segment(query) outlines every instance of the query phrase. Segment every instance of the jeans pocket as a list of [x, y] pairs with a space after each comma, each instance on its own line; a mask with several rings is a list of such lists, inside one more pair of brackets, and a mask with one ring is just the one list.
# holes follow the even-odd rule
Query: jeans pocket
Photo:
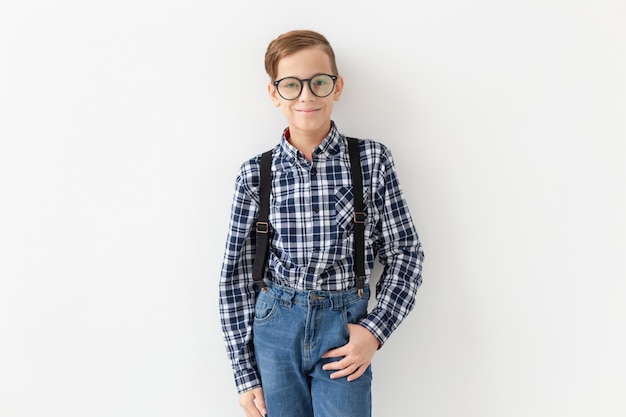
[[344, 313], [345, 325], [358, 323], [361, 320], [367, 316], [368, 301], [366, 297], [360, 298], [353, 302], [347, 305], [344, 309]]
[[271, 295], [265, 291], [261, 291], [258, 297], [255, 305], [254, 318], [255, 322], [260, 323], [267, 321], [272, 317], [276, 309], [278, 304], [276, 298]]

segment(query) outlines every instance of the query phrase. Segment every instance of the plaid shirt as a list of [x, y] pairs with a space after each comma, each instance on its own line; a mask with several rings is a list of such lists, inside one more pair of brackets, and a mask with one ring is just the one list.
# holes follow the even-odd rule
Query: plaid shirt
[[[300, 290], [345, 290], [354, 287], [354, 235], [352, 231], [353, 195], [347, 142], [333, 123], [330, 133], [313, 152], [312, 161], [306, 160], [302, 154], [287, 141], [289, 133], [286, 128], [279, 144], [274, 148], [269, 218], [272, 228], [266, 278], [278, 284]], [[376, 287], [377, 304], [360, 324], [369, 329], [382, 345], [414, 306], [416, 292], [421, 283], [421, 274], [424, 255], [395, 171], [390, 151], [383, 145], [371, 140], [360, 140], [364, 200], [367, 216], [365, 232], [366, 260], [366, 276], [370, 276], [377, 255], [384, 268]], [[243, 392], [261, 385], [256, 368], [252, 340], [252, 328], [256, 295], [253, 285], [252, 272], [256, 241], [255, 224], [259, 202], [258, 194], [260, 159], [259, 155], [242, 164], [237, 176], [219, 289], [220, 313], [222, 328], [238, 391]]]

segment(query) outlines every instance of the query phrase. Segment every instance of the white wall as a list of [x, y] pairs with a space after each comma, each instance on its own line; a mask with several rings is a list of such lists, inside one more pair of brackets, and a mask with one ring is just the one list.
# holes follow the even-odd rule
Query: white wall
[[267, 98], [263, 58], [267, 43], [282, 31], [308, 27], [325, 33], [333, 44], [347, 85], [334, 117], [343, 133], [380, 140], [391, 148], [426, 251], [424, 279], [415, 310], [374, 359], [374, 416], [483, 417], [622, 416], [626, 414], [625, 308], [626, 162], [626, 8], [620, 0], [566, 0], [328, 2], [82, 1], [3, 1], [0, 10], [0, 411], [2, 417], [241, 416], [219, 329], [216, 291], [235, 171], [243, 160], [276, 144], [285, 121]]

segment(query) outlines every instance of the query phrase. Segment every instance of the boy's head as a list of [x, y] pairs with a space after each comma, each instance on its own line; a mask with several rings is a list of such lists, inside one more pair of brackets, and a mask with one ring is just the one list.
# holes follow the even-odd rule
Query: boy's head
[[306, 30], [295, 30], [280, 35], [268, 45], [265, 60], [266, 70], [271, 79], [268, 85], [268, 93], [275, 106], [281, 108], [288, 122], [290, 138], [305, 137], [314, 138], [321, 141], [328, 133], [331, 127], [331, 118], [334, 102], [339, 100], [344, 84], [343, 77], [338, 74], [334, 53], [327, 39], [317, 32]]
[[322, 34], [309, 30], [294, 30], [285, 33], [279, 36], [270, 43], [267, 49], [265, 57], [265, 69], [272, 82], [277, 80], [278, 72], [278, 63], [285, 57], [293, 54], [303, 49], [319, 46], [329, 57], [332, 71], [332, 75], [338, 75], [338, 71], [334, 52], [328, 40]]

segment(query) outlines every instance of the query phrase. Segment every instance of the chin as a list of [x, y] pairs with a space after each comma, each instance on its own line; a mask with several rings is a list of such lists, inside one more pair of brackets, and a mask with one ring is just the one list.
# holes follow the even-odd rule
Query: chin
[[325, 128], [328, 123], [317, 121], [306, 121], [304, 122], [296, 123], [296, 125], [300, 130], [305, 131], [316, 132]]

